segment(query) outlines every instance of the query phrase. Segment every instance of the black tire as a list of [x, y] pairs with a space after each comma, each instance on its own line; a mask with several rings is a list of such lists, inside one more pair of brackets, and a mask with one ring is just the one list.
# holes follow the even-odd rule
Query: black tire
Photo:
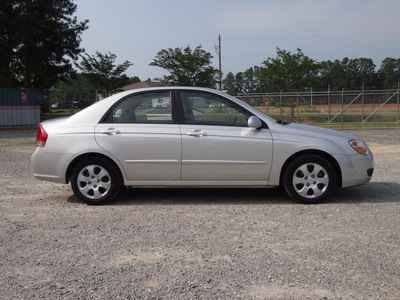
[[330, 162], [321, 156], [315, 155], [303, 155], [293, 160], [286, 169], [283, 181], [285, 190], [292, 199], [305, 204], [313, 204], [322, 202], [332, 191], [336, 185], [336, 174]]
[[71, 184], [74, 194], [82, 201], [90, 205], [99, 205], [107, 203], [114, 199], [118, 194], [121, 188], [121, 177], [118, 169], [113, 163], [104, 158], [98, 157], [91, 157], [83, 160], [76, 165], [73, 171], [72, 176]]

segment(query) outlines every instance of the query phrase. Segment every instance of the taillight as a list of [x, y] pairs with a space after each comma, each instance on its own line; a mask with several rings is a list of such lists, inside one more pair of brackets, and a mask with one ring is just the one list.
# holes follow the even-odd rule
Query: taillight
[[48, 135], [44, 129], [42, 125], [43, 124], [40, 124], [38, 129], [36, 141], [36, 146], [39, 147], [44, 147], [48, 137]]

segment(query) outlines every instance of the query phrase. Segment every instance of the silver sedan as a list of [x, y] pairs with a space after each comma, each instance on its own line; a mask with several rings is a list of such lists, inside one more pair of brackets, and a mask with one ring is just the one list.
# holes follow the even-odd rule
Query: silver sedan
[[70, 117], [46, 121], [40, 124], [37, 136], [36, 149], [31, 159], [34, 176], [39, 179], [62, 183], [70, 182], [75, 195], [87, 204], [103, 204], [115, 198], [123, 186], [140, 187], [273, 187], [282, 186], [291, 198], [303, 203], [316, 203], [324, 201], [336, 186], [343, 188], [360, 185], [369, 182], [373, 173], [374, 163], [372, 154], [364, 141], [352, 135], [336, 131], [311, 126], [278, 122], [258, 110], [227, 94], [211, 89], [183, 87], [163, 87], [128, 91], [117, 94], [98, 102]]

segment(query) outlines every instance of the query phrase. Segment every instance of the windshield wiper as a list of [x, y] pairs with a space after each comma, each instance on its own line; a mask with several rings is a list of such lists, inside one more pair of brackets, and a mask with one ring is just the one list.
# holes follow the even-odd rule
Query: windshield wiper
[[291, 124], [291, 122], [287, 121], [283, 121], [280, 119], [279, 119], [276, 121], [278, 124], [285, 125]]

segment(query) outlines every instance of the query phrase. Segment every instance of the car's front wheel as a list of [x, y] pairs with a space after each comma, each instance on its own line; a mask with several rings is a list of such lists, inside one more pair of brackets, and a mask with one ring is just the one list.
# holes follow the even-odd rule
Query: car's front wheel
[[332, 191], [336, 184], [336, 175], [334, 169], [329, 161], [324, 158], [317, 155], [303, 155], [293, 160], [288, 166], [284, 174], [284, 186], [286, 191], [292, 199], [296, 200], [303, 203], [309, 204], [322, 202]]
[[116, 166], [106, 159], [99, 157], [92, 157], [83, 160], [77, 164], [73, 170], [71, 184], [74, 194], [82, 201], [91, 205], [97, 205], [104, 204], [114, 199], [119, 193], [121, 186], [121, 176]]

